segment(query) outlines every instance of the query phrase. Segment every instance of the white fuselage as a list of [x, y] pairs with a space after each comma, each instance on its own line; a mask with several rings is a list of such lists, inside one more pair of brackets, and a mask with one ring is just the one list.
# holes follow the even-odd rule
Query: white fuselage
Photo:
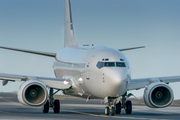
[[[122, 52], [112, 48], [102, 46], [80, 47], [74, 46], [76, 47], [67, 47], [60, 50], [57, 54], [56, 58], [57, 62], [54, 63], [54, 68], [55, 74], [57, 78], [67, 78], [69, 79], [73, 82], [72, 89], [71, 89], [64, 91], [65, 94], [77, 96], [81, 97], [100, 98], [105, 98], [106, 96], [113, 97], [118, 97], [124, 94], [127, 90], [130, 83], [131, 78], [130, 71], [130, 67], [129, 63], [127, 59]], [[125, 66], [120, 66], [116, 64], [121, 63], [125, 64]], [[111, 65], [107, 66], [109, 62]]]

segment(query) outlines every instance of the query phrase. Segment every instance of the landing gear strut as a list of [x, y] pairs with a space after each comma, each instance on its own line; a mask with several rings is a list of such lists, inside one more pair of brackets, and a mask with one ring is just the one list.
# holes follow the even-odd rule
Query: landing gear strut
[[49, 108], [53, 108], [54, 112], [55, 113], [59, 113], [60, 111], [60, 101], [58, 100], [54, 100], [53, 95], [57, 93], [59, 90], [57, 90], [54, 94], [53, 92], [53, 88], [50, 88], [49, 96], [49, 100], [47, 100], [47, 101], [42, 108], [43, 112], [44, 113], [48, 113], [49, 112]]

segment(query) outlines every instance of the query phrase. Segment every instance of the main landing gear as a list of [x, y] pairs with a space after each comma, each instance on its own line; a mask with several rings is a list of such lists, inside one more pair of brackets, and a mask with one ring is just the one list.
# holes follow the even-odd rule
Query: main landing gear
[[[122, 96], [122, 99], [121, 101], [117, 99], [119, 98], [112, 97], [108, 97], [108, 105], [105, 109], [105, 115], [107, 115], [112, 114], [110, 115], [120, 114], [121, 112], [122, 107], [124, 109], [125, 109], [126, 114], [131, 114], [132, 112], [132, 104], [130, 100], [126, 100], [127, 96], [127, 92]], [[114, 100], [115, 98], [116, 100], [116, 102], [114, 102]], [[113, 107], [113, 102], [114, 104], [114, 105]], [[122, 100], [122, 104], [121, 103]]]
[[132, 104], [130, 100], [127, 100], [126, 102], [127, 95], [127, 91], [122, 97], [122, 103], [121, 108], [124, 108], [126, 113], [127, 114], [131, 114], [132, 112]]
[[47, 101], [42, 108], [43, 112], [44, 113], [48, 113], [49, 112], [49, 108], [53, 108], [54, 113], [59, 113], [60, 111], [60, 101], [58, 100], [54, 100], [53, 95], [57, 93], [59, 90], [54, 93], [53, 94], [53, 90], [54, 89], [50, 88], [49, 96], [49, 100], [47, 100]]

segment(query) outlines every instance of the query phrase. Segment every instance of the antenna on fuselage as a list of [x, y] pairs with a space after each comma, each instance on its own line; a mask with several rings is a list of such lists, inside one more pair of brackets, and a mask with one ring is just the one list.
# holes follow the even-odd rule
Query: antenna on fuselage
[[65, 4], [65, 9], [64, 7], [65, 11], [65, 15], [64, 26], [64, 47], [73, 46], [77, 46], [77, 43], [74, 37], [73, 30], [72, 16], [71, 11], [71, 7], [70, 0], [64, 0]]

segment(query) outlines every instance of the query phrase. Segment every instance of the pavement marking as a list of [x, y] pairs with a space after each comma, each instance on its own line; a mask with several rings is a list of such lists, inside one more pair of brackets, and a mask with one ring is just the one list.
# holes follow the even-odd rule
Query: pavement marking
[[0, 97], [0, 99], [2, 99], [8, 102], [14, 102], [10, 100], [9, 100], [4, 97]]
[[[76, 99], [85, 100], [86, 102], [86, 99], [82, 99], [81, 97], [75, 97], [63, 95], [64, 96], [59, 95], [55, 95], [56, 98], [62, 98], [67, 99], [65, 98], [70, 99]], [[101, 101], [101, 99], [92, 99], [89, 101]]]
[[[60, 110], [63, 111], [67, 111], [80, 114], [92, 116], [97, 117], [103, 117], [114, 118], [118, 118], [131, 119], [138, 119], [135, 117], [127, 117], [115, 116], [101, 115], [94, 114], [90, 113], [85, 113], [76, 111], [68, 110]], [[140, 120], [150, 120], [148, 119], [155, 120], [168, 120], [166, 119], [159, 119], [145, 118], [137, 118]]]

